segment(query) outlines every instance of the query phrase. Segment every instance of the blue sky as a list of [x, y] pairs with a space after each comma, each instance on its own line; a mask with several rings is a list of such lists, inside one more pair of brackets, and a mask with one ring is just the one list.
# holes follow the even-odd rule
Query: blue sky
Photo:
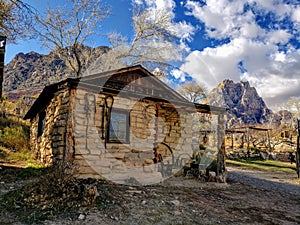
[[[249, 81], [251, 86], [254, 86], [269, 106], [274, 108], [283, 103], [291, 96], [300, 97], [300, 4], [299, 0], [195, 0], [184, 0], [180, 1], [168, 0], [107, 0], [106, 4], [111, 7], [111, 15], [104, 20], [100, 32], [104, 34], [93, 40], [95, 45], [109, 45], [104, 35], [110, 32], [117, 32], [130, 38], [132, 34], [131, 19], [131, 11], [132, 3], [138, 4], [143, 3], [152, 9], [164, 8], [172, 12], [172, 22], [185, 49], [185, 56], [177, 66], [181, 69], [172, 73], [177, 80], [186, 80], [185, 72], [198, 81], [206, 84], [209, 89], [213, 88], [225, 79], [230, 79], [236, 81]], [[48, 49], [40, 49], [40, 44], [36, 39], [29, 42], [22, 42], [18, 45], [7, 44], [6, 57], [6, 64], [19, 52], [36, 51], [42, 53], [48, 53]], [[65, 1], [27, 0], [27, 2], [39, 10], [43, 10], [48, 5], [58, 5]]]

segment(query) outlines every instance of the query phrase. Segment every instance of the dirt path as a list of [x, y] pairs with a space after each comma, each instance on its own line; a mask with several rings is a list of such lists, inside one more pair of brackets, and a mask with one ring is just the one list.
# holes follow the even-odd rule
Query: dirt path
[[[71, 212], [66, 211], [49, 217], [45, 220], [41, 221], [34, 221], [30, 220], [29, 224], [95, 224], [116, 225], [120, 224], [125, 225], [137, 224], [146, 225], [159, 224], [163, 225], [168, 224], [241, 224], [273, 224], [292, 225], [300, 224], [300, 185], [296, 178], [296, 174], [274, 173], [271, 174], [259, 171], [251, 171], [229, 166], [229, 178], [227, 184], [215, 183], [202, 183], [195, 179], [180, 177], [173, 177], [160, 184], [149, 186], [133, 187], [113, 184], [108, 182], [100, 182], [95, 183], [99, 195], [95, 204], [92, 208], [81, 208]], [[35, 216], [45, 212], [35, 211], [27, 211], [21, 208], [12, 212], [4, 211], [0, 212], [0, 224], [26, 224], [26, 220], [18, 216], [21, 210], [25, 213], [25, 217], [30, 217], [34, 212]], [[0, 184], [0, 190], [7, 192], [8, 187], [13, 188], [14, 183], [11, 175], [8, 183], [3, 180], [4, 184]], [[15, 188], [21, 189], [17, 182]]]

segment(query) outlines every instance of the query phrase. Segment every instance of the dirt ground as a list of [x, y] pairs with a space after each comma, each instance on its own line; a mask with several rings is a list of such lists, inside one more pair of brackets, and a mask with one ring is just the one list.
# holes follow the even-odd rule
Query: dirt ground
[[[124, 224], [237, 224], [300, 224], [300, 183], [295, 174], [277, 172], [272, 174], [260, 171], [253, 171], [245, 170], [232, 166], [228, 166], [228, 180], [227, 184], [214, 182], [202, 183], [198, 179], [179, 176], [171, 178], [157, 185], [135, 187], [119, 185], [104, 181], [94, 181], [89, 184], [97, 187], [97, 197], [91, 205], [83, 207], [76, 207], [71, 210], [63, 210], [58, 213], [48, 214], [42, 219], [36, 219], [44, 210], [26, 208], [26, 205], [7, 205], [7, 208], [0, 208], [0, 224], [103, 224], [107, 225]], [[2, 165], [0, 171], [0, 198], [7, 195], [11, 192], [17, 190], [21, 191], [34, 180], [39, 178], [27, 177], [26, 179], [14, 178], [14, 169]]]

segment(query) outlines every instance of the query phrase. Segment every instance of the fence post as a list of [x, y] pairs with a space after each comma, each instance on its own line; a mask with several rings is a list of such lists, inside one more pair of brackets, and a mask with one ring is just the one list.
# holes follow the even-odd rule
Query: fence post
[[298, 127], [297, 125], [298, 129], [297, 142], [296, 160], [296, 162], [297, 172], [298, 178], [300, 178], [300, 118], [298, 118]]

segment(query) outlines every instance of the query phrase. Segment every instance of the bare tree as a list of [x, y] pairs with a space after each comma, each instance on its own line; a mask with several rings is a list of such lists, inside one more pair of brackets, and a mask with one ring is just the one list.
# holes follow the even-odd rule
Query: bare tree
[[153, 10], [137, 7], [132, 11], [134, 12], [133, 19], [133, 24], [135, 35], [131, 42], [129, 46], [128, 55], [132, 64], [141, 63], [149, 61], [155, 61], [163, 63], [170, 61], [170, 59], [179, 59], [179, 49], [176, 45], [176, 32], [172, 28], [172, 14], [165, 9], [157, 9]]
[[288, 110], [294, 114], [294, 117], [299, 118], [300, 116], [300, 98], [298, 97], [290, 97], [288, 101], [286, 102], [285, 107]]
[[300, 98], [298, 97], [290, 97], [288, 101], [286, 102], [285, 107], [288, 110], [292, 113], [293, 118], [291, 120], [290, 125], [290, 129], [294, 131], [293, 132], [295, 135], [296, 138], [298, 126], [298, 120], [300, 117]]
[[111, 45], [111, 50], [100, 58], [90, 69], [98, 72], [115, 69], [126, 66], [141, 64], [146, 65], [151, 71], [158, 67], [162, 70], [168, 67], [168, 63], [173, 60], [181, 60], [181, 50], [176, 42], [178, 39], [177, 34], [172, 25], [172, 14], [165, 9], [151, 9], [138, 5], [134, 5], [133, 8], [133, 18], [132, 16], [134, 32], [132, 39], [126, 38], [119, 34], [115, 33], [108, 35]]
[[199, 103], [200, 102], [206, 98], [206, 95], [207, 89], [204, 84], [198, 83], [191, 81], [184, 83], [184, 85], [182, 86], [178, 86], [178, 92], [182, 95], [188, 100], [195, 103]]
[[20, 0], [0, 0], [0, 35], [6, 36], [8, 41], [15, 42], [19, 39], [23, 39], [31, 37], [31, 30], [34, 18], [35, 9], [29, 5]]
[[68, 4], [62, 7], [53, 8], [48, 8], [45, 16], [38, 14], [36, 15], [37, 25], [35, 31], [43, 42], [43, 45], [50, 49], [55, 50], [71, 69], [75, 74], [76, 77], [80, 77], [85, 66], [90, 63], [90, 61], [93, 56], [94, 52], [87, 49], [83, 50], [84, 44], [88, 42], [90, 38], [100, 30], [102, 20], [108, 16], [109, 12], [108, 7], [104, 6], [101, 0], [70, 0]]

